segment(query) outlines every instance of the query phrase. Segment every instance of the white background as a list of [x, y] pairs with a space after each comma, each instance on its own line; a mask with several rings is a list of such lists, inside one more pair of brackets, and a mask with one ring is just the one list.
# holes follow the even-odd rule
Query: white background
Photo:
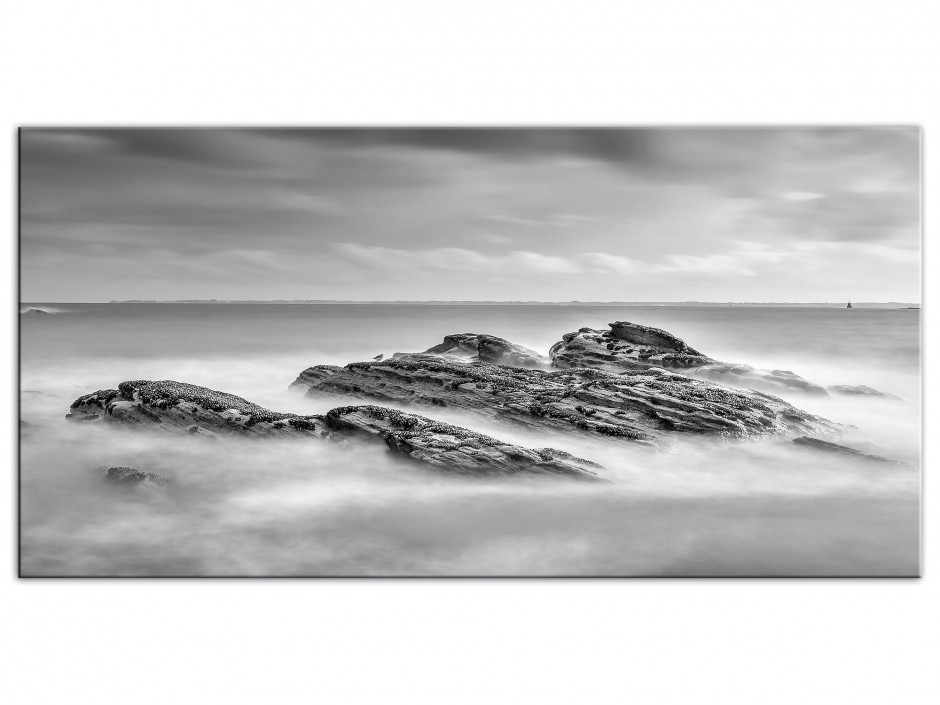
[[[757, 580], [247, 581], [21, 581], [15, 576], [15, 351], [6, 347], [6, 403], [0, 407], [6, 452], [0, 506], [6, 514], [0, 546], [0, 698], [13, 703], [355, 703], [377, 702], [905, 703], [940, 703], [940, 599], [937, 572], [935, 441], [927, 430], [926, 578], [900, 581]], [[584, 124], [915, 123], [925, 127], [927, 214], [938, 206], [935, 178], [940, 136], [937, 35], [940, 17], [936, 2], [858, 0], [571, 2], [350, 1], [316, 2], [130, 2], [7, 0], [0, 16], [3, 138], [0, 174], [7, 274], [15, 278], [15, 126], [39, 124]], [[925, 301], [925, 358], [936, 348], [930, 301]], [[7, 330], [15, 330], [15, 288], [11, 280], [9, 295]], [[928, 428], [937, 398], [927, 395]]]

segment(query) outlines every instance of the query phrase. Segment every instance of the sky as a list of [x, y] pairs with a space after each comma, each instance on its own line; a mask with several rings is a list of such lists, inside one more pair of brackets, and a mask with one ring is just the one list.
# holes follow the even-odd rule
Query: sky
[[321, 299], [364, 300], [838, 302], [842, 300], [920, 302], [920, 131], [914, 127], [857, 128], [391, 129], [25, 129], [20, 132], [21, 299], [38, 302], [86, 302], [133, 299]]

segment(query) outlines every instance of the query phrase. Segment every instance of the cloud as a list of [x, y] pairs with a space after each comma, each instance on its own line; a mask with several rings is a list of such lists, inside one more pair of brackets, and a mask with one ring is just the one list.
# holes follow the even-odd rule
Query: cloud
[[811, 269], [820, 293], [832, 282], [853, 283], [853, 296], [872, 298], [906, 299], [919, 271], [920, 133], [914, 128], [443, 129], [334, 130], [86, 129], [25, 130], [21, 132], [21, 224], [24, 292], [39, 299], [144, 298], [133, 291], [100, 294], [89, 271], [112, 280], [101, 265], [129, 272], [158, 261], [162, 267], [148, 274], [152, 298], [159, 298], [160, 272], [179, 273], [168, 285], [181, 298], [212, 298], [256, 282], [255, 297], [362, 298], [454, 298], [525, 299], [553, 297], [556, 278], [567, 277], [572, 299], [622, 298], [625, 284], [638, 287], [637, 297], [682, 298], [765, 299], [770, 286], [791, 292], [802, 273]]
[[552, 228], [558, 228], [569, 229], [601, 222], [603, 218], [596, 215], [573, 214], [567, 213], [549, 213], [539, 217], [522, 217], [513, 215], [497, 214], [485, 215], [483, 219], [492, 222], [525, 227]]
[[732, 276], [755, 277], [768, 265], [777, 268], [795, 263], [805, 255], [805, 251], [785, 244], [774, 246], [763, 243], [747, 241], [736, 241], [727, 251], [700, 256], [686, 255], [670, 255], [666, 258], [668, 264], [654, 265], [650, 271], [659, 274], [709, 274], [719, 276]]
[[580, 255], [575, 259], [582, 264], [585, 273], [606, 274], [624, 275], [636, 273], [642, 265], [634, 260], [621, 256], [595, 252]]
[[781, 198], [792, 201], [797, 201], [814, 200], [820, 198], [824, 198], [825, 194], [811, 192], [797, 191], [795, 192], [787, 192], [780, 195]]
[[600, 253], [583, 253], [570, 258], [527, 251], [515, 251], [504, 254], [487, 255], [477, 251], [459, 248], [442, 248], [426, 250], [409, 250], [360, 245], [356, 243], [340, 243], [334, 247], [340, 255], [374, 269], [395, 272], [443, 272], [452, 271], [482, 274], [526, 275], [533, 274], [622, 274], [635, 271], [635, 264], [628, 258]]
[[894, 239], [900, 235], [905, 238], [916, 237], [919, 221], [919, 197], [916, 189], [900, 193], [884, 192], [864, 192], [839, 190], [822, 197], [754, 201], [750, 215], [754, 222], [771, 229], [780, 236], [798, 240], [833, 240], [863, 242]]
[[667, 256], [670, 264], [656, 267], [654, 271], [664, 273], [701, 273], [719, 275], [756, 276], [756, 272], [744, 264], [743, 258], [722, 254], [715, 254], [704, 256], [676, 255]]

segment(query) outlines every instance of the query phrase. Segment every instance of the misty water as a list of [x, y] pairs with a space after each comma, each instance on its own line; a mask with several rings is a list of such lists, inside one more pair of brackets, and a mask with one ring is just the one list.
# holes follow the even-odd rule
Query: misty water
[[[920, 472], [920, 311], [896, 308], [718, 307], [674, 306], [333, 304], [41, 304], [50, 313], [21, 315], [21, 573], [50, 576], [583, 575], [913, 575], [919, 572]], [[486, 332], [544, 352], [565, 333], [587, 326], [601, 328], [618, 319], [665, 328], [711, 358], [792, 371], [820, 384], [869, 385], [902, 399], [785, 396], [794, 405], [847, 426], [846, 442], [902, 462], [893, 465], [837, 457], [779, 442], [719, 443], [699, 437], [680, 438], [666, 450], [652, 451], [621, 441], [600, 441], [500, 427], [445, 409], [416, 411], [523, 445], [563, 449], [603, 464], [608, 483], [575, 483], [552, 479], [480, 480], [447, 477], [389, 454], [383, 444], [229, 438], [214, 441], [102, 424], [71, 424], [63, 419], [71, 402], [80, 395], [133, 379], [174, 379], [228, 392], [281, 412], [316, 413], [347, 403], [339, 397], [310, 399], [287, 389], [300, 371], [313, 364], [339, 364], [428, 348], [452, 332]], [[116, 486], [102, 476], [110, 466], [131, 466], [172, 478], [167, 488]]]

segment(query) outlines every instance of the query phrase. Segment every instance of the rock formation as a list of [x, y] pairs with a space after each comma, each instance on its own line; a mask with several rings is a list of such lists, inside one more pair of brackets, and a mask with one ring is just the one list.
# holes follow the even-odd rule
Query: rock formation
[[[142, 381], [121, 382], [117, 389], [101, 390], [81, 397], [72, 404], [66, 418], [72, 421], [86, 421], [138, 426], [146, 425], [166, 431], [213, 436], [236, 435], [259, 437], [309, 437], [339, 440], [353, 436], [381, 438], [396, 453], [445, 473], [474, 476], [531, 475], [553, 475], [579, 479], [596, 480], [600, 466], [551, 448], [533, 450], [500, 441], [488, 436], [420, 416], [374, 406], [349, 406], [333, 409], [325, 415], [301, 416], [270, 411], [236, 396], [197, 386], [173, 381]], [[123, 484], [155, 479], [132, 468], [110, 468], [108, 477]]]
[[125, 424], [160, 424], [161, 428], [205, 435], [230, 434], [265, 436], [325, 435], [326, 431], [320, 416], [303, 416], [273, 412], [236, 396], [189, 384], [172, 381], [142, 381], [123, 381], [116, 390], [100, 390], [81, 397], [72, 403], [67, 419], [74, 421], [89, 421], [100, 420]]
[[871, 387], [863, 385], [852, 386], [850, 385], [833, 385], [826, 387], [827, 391], [833, 394], [881, 398], [901, 400], [901, 398], [895, 395], [882, 392]]
[[421, 353], [397, 353], [392, 357], [405, 357], [417, 354], [434, 355], [466, 361], [480, 361], [516, 367], [533, 368], [548, 368], [550, 363], [549, 358], [526, 347], [512, 343], [496, 336], [471, 333], [446, 335], [443, 342]]
[[420, 416], [382, 407], [368, 405], [342, 407], [331, 410], [324, 416], [329, 429], [343, 434], [360, 433], [380, 436], [392, 450], [446, 471], [452, 470], [458, 473], [478, 476], [513, 475], [517, 473], [559, 475], [582, 479], [598, 479], [595, 470], [601, 469], [599, 465], [551, 448], [527, 449], [500, 441], [488, 436]]
[[127, 467], [112, 467], [107, 469], [105, 476], [108, 480], [114, 483], [124, 485], [153, 485], [158, 486], [170, 484], [170, 479], [152, 472], [141, 471], [135, 468]]
[[584, 367], [612, 372], [643, 370], [655, 367], [680, 371], [693, 377], [745, 389], [753, 389], [775, 394], [797, 391], [803, 393], [826, 396], [826, 389], [789, 371], [758, 369], [747, 365], [726, 363], [711, 359], [666, 331], [624, 321], [611, 322], [609, 331], [584, 328], [567, 334], [551, 348], [549, 354], [554, 367], [564, 369]]
[[545, 371], [494, 365], [483, 362], [464, 362], [427, 355], [411, 355], [383, 361], [353, 363], [343, 367], [320, 365], [305, 369], [290, 387], [305, 392], [308, 396], [331, 395], [412, 406], [447, 407], [486, 417], [493, 422], [518, 424], [529, 428], [616, 438], [656, 445], [676, 433], [692, 433], [739, 438], [763, 435], [812, 435], [836, 431], [833, 425], [798, 409], [778, 398], [751, 390], [736, 390], [659, 369], [641, 369], [617, 374], [591, 369]]
[[873, 462], [895, 464], [903, 464], [898, 461], [887, 458], [858, 449], [813, 437], [797, 437], [791, 442], [799, 446], [825, 452]]

